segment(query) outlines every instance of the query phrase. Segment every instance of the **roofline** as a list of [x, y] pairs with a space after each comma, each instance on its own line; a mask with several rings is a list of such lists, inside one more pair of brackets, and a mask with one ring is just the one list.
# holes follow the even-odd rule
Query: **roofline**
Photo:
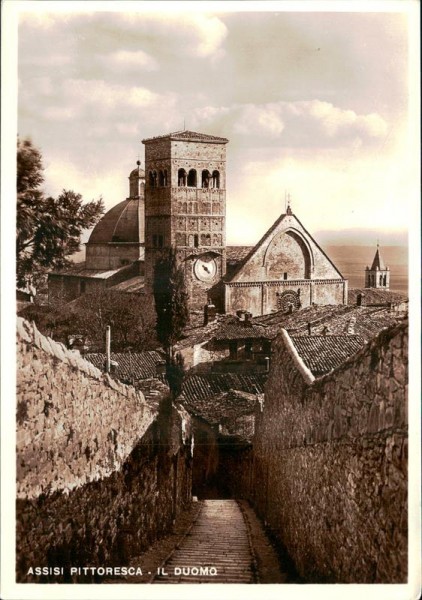
[[[157, 140], [163, 140], [167, 139], [177, 141], [193, 141], [205, 143], [222, 144], [226, 144], [230, 141], [226, 138], [223, 138], [206, 134], [201, 134], [198, 132], [189, 132], [195, 134], [188, 138], [182, 135], [188, 133], [185, 131], [179, 131], [159, 136], [155, 136], [150, 138], [146, 138], [141, 141], [145, 145], [149, 143], [154, 142]], [[200, 137], [198, 137], [204, 135], [207, 139]]]
[[294, 345], [287, 331], [283, 327], [280, 331], [283, 340], [286, 347], [289, 351], [297, 367], [305, 382], [310, 385], [315, 381], [315, 377], [305, 363], [299, 354]]
[[296, 215], [294, 215], [298, 222], [307, 234], [314, 242], [318, 248], [322, 253], [325, 257], [339, 274], [343, 280], [346, 280], [342, 273], [341, 273], [337, 267], [328, 256], [325, 252], [320, 246], [315, 239], [308, 231], [303, 225]]
[[252, 256], [259, 247], [276, 227], [282, 221], [286, 215], [286, 213], [282, 214], [264, 234], [256, 244], [252, 248], [247, 254], [239, 263], [232, 274], [230, 275], [230, 279], [225, 280], [226, 283], [234, 282], [232, 280], [238, 273]]

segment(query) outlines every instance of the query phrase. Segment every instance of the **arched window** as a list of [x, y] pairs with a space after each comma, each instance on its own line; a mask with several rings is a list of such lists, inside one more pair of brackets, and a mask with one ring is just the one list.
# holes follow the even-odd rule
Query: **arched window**
[[178, 170], [178, 186], [181, 187], [185, 187], [187, 184], [187, 174], [185, 170], [186, 169], [182, 169], [182, 168]]
[[207, 170], [203, 170], [202, 173], [202, 188], [209, 188], [211, 187], [211, 183], [212, 177], [209, 171]]
[[161, 169], [159, 172], [158, 178], [159, 186], [162, 187], [165, 185], [164, 180], [164, 173]]
[[381, 274], [379, 277], [379, 285], [381, 285], [382, 287], [383, 277]]
[[385, 274], [383, 277], [383, 285], [386, 286], [387, 284], [387, 277]]
[[197, 174], [196, 170], [192, 169], [188, 172], [187, 185], [189, 187], [197, 187]]
[[212, 174], [212, 187], [215, 188], [219, 188], [220, 186], [220, 176], [219, 171], [215, 170], [214, 170]]
[[167, 186], [168, 185], [167, 180], [168, 182], [168, 176], [166, 168], [163, 172], [163, 186]]
[[152, 171], [149, 171], [149, 185], [150, 187], [154, 187], [154, 175]]

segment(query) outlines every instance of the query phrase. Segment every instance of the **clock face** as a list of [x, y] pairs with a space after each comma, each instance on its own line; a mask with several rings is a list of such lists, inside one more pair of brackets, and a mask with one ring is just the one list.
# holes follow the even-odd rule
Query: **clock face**
[[201, 257], [196, 260], [194, 264], [194, 271], [195, 275], [200, 281], [207, 282], [214, 280], [217, 270], [217, 266], [215, 261], [213, 258]]

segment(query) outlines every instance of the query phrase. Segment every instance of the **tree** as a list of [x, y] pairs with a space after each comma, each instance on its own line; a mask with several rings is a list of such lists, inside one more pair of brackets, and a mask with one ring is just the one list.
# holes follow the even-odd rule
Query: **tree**
[[178, 353], [174, 356], [174, 345], [181, 337], [184, 329], [189, 321], [188, 296], [186, 288], [183, 269], [177, 265], [177, 252], [176, 248], [172, 248], [155, 264], [153, 289], [157, 319], [156, 324], [157, 338], [162, 345], [166, 356], [166, 377], [174, 400], [181, 392], [185, 371], [183, 357]]
[[69, 190], [63, 190], [58, 198], [46, 197], [41, 187], [44, 180], [41, 152], [27, 138], [21, 142], [18, 138], [17, 155], [17, 285], [23, 287], [29, 284], [39, 285], [41, 280], [46, 277], [47, 270], [62, 268], [70, 263], [68, 257], [80, 250], [80, 237], [83, 230], [92, 228], [104, 212], [104, 206], [101, 198], [84, 204], [81, 195]]
[[173, 346], [180, 339], [184, 329], [189, 321], [188, 296], [186, 288], [183, 269], [177, 265], [177, 252], [175, 248], [171, 248], [155, 265], [154, 276], [153, 289], [157, 319], [156, 329], [158, 339], [163, 346], [166, 355], [170, 358], [173, 353]]
[[138, 295], [105, 289], [99, 291], [95, 294], [84, 294], [72, 303], [57, 307], [53, 305], [44, 306], [31, 304], [20, 311], [18, 315], [30, 321], [35, 321], [38, 328], [42, 333], [66, 344], [70, 336], [80, 335], [84, 338], [91, 352], [104, 352], [105, 340], [105, 330], [107, 325], [111, 325], [111, 346], [113, 352], [123, 352], [128, 351], [137, 352], [155, 349], [158, 344], [155, 333], [155, 313], [151, 303], [142, 302]]
[[72, 333], [82, 334], [86, 337], [92, 350], [103, 352], [105, 341], [105, 329], [108, 324], [111, 328], [111, 346], [113, 352], [150, 350], [157, 348], [157, 340], [155, 334], [155, 315], [151, 304], [143, 302], [138, 295], [104, 289], [94, 294], [83, 294], [73, 305], [72, 310], [74, 318], [72, 325], [73, 329]]

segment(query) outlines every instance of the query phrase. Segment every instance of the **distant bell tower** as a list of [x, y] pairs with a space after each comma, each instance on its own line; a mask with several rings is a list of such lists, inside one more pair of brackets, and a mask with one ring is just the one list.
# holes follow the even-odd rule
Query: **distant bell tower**
[[145, 190], [145, 290], [152, 290], [155, 262], [170, 247], [176, 247], [179, 264], [183, 265], [191, 309], [203, 309], [209, 298], [220, 305], [218, 283], [226, 272], [226, 250], [225, 227], [226, 201], [226, 149], [227, 139], [185, 130], [144, 140], [145, 152], [146, 185]]
[[379, 248], [379, 244], [377, 244], [377, 249], [373, 261], [371, 268], [367, 266], [365, 270], [365, 288], [389, 289], [390, 283], [390, 271], [389, 267], [386, 267], [383, 259], [380, 253]]

